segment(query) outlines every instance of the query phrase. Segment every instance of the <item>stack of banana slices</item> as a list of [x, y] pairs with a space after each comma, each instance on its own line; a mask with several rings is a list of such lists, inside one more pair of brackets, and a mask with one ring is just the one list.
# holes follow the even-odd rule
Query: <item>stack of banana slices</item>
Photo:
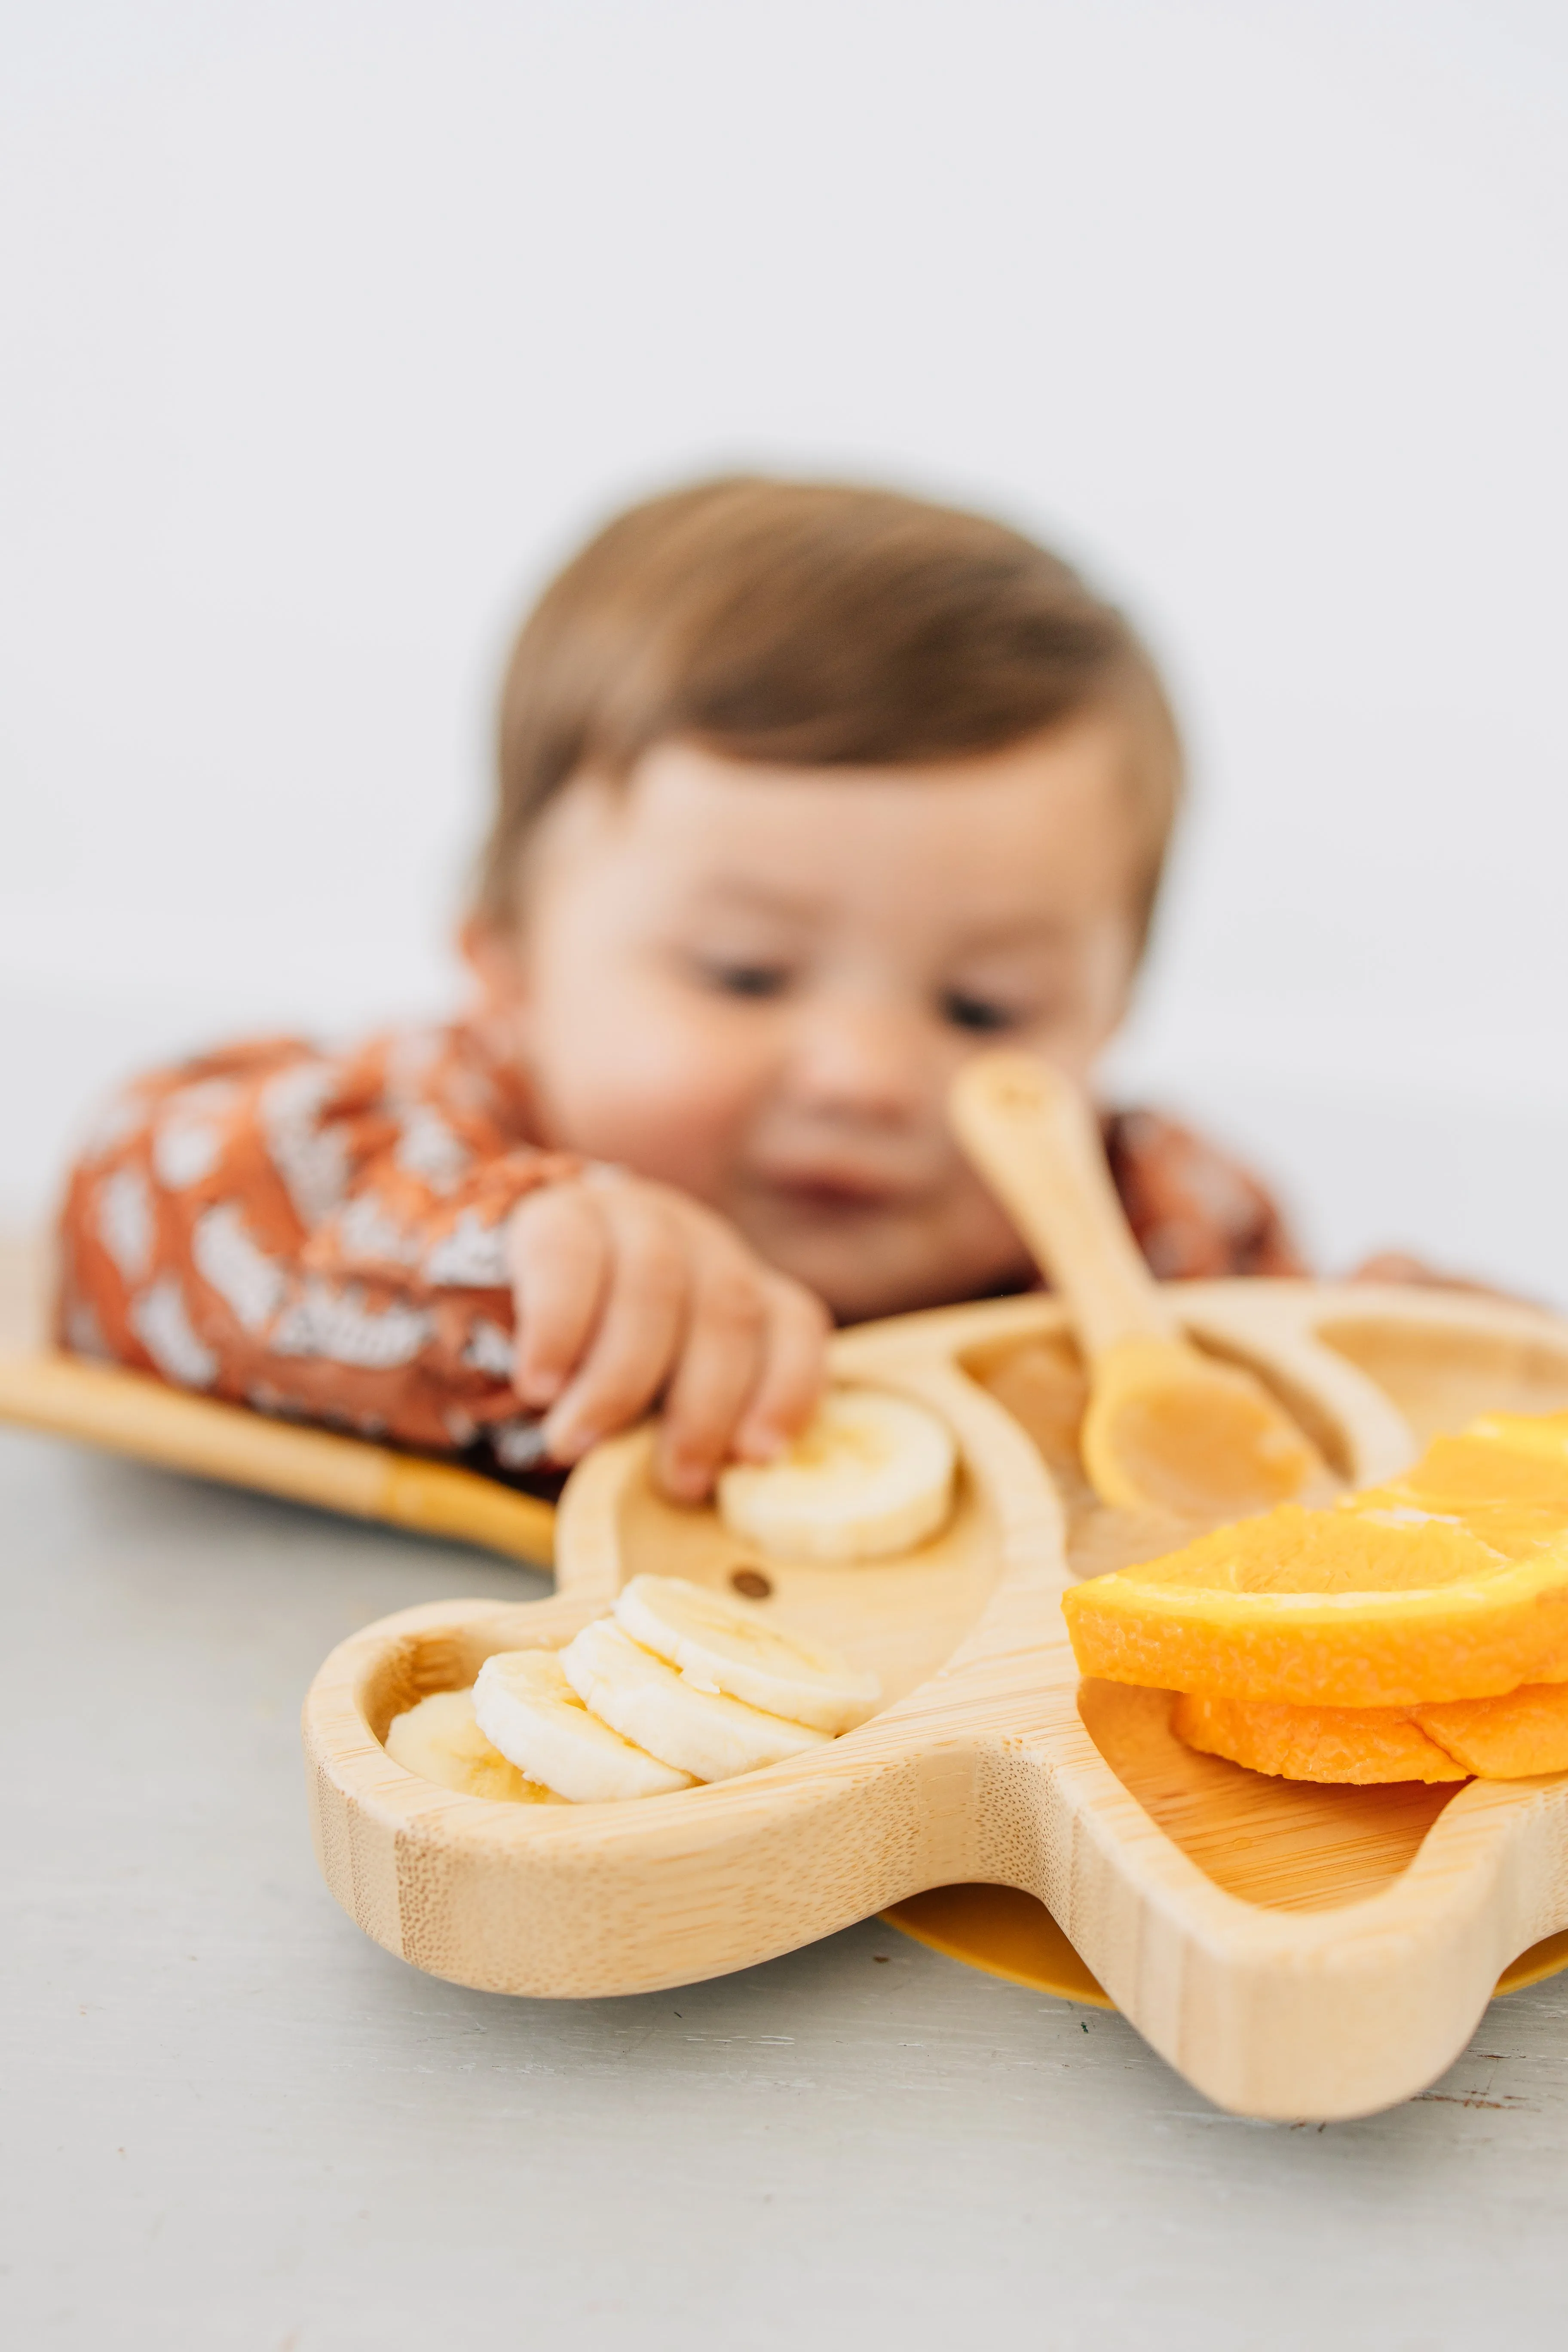
[[[806, 1752], [865, 1720], [879, 1701], [877, 1681], [832, 1651], [782, 1632], [755, 1611], [687, 1581], [639, 1574], [622, 1590], [611, 1616], [590, 1623], [564, 1650], [508, 1652], [487, 1660], [471, 1691], [436, 1694], [395, 1720], [384, 1743], [394, 1760], [418, 1776], [465, 1793], [514, 1801], [609, 1802], [723, 1780]], [[886, 1558], [928, 1540], [952, 1511], [957, 1450], [944, 1422], [917, 1402], [870, 1386], [831, 1390], [805, 1431], [773, 1463], [730, 1466], [719, 1479], [718, 1509], [731, 1532], [773, 1557], [821, 1563]]]
[[391, 1723], [384, 1745], [394, 1762], [428, 1780], [469, 1794], [511, 1801], [603, 1802], [665, 1793], [737, 1776], [821, 1746], [868, 1718], [879, 1700], [878, 1679], [826, 1647], [783, 1631], [752, 1609], [683, 1580], [641, 1574], [621, 1590], [611, 1614], [587, 1624], [564, 1649], [503, 1652], [486, 1660], [471, 1691], [435, 1694]]

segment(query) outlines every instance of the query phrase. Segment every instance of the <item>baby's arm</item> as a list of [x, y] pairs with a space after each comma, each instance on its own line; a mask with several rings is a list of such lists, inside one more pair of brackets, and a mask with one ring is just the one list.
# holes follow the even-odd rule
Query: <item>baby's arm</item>
[[1306, 1262], [1276, 1202], [1250, 1171], [1185, 1126], [1155, 1111], [1138, 1110], [1115, 1114], [1106, 1123], [1106, 1145], [1111, 1173], [1133, 1233], [1154, 1274], [1163, 1280], [1242, 1276], [1298, 1276], [1308, 1273]]
[[[454, 1030], [395, 1038], [339, 1058], [287, 1039], [238, 1049], [144, 1079], [117, 1106], [74, 1170], [62, 1222], [60, 1335], [67, 1347], [156, 1370], [176, 1384], [431, 1449], [462, 1448], [484, 1433], [503, 1462], [521, 1465], [539, 1454], [531, 1414], [558, 1396], [549, 1432], [564, 1461], [639, 1413], [668, 1379], [672, 1408], [662, 1463], [678, 1492], [701, 1492], [743, 1422], [749, 1452], [808, 1412], [821, 1374], [821, 1319], [812, 1302], [757, 1265], [718, 1221], [652, 1186], [578, 1182], [579, 1162], [515, 1143], [516, 1107], [497, 1102], [497, 1078]], [[513, 1332], [513, 1286], [526, 1297], [521, 1359]], [[522, 1217], [521, 1204], [549, 1200], [548, 1215]]]
[[510, 1377], [511, 1333], [503, 1225], [516, 1201], [538, 1184], [575, 1172], [574, 1161], [512, 1149], [448, 1034], [437, 1032], [334, 1057], [287, 1038], [245, 1046], [151, 1076], [132, 1087], [89, 1140], [72, 1174], [62, 1220], [60, 1335], [67, 1347], [154, 1370], [178, 1385], [432, 1449], [460, 1449], [486, 1430], [504, 1459], [522, 1431]]

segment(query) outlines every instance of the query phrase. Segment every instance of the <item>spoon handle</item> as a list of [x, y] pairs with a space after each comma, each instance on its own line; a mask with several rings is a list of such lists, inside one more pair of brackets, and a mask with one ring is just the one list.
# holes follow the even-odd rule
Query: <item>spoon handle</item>
[[1049, 1064], [1026, 1052], [1000, 1050], [979, 1055], [963, 1067], [950, 1094], [950, 1118], [963, 1150], [1002, 1202], [1036, 1260], [1062, 1297], [1091, 1362], [1121, 1339], [1135, 1337], [1176, 1338], [1180, 1328], [1139, 1252], [1112, 1183], [1097, 1123], [1085, 1097]]

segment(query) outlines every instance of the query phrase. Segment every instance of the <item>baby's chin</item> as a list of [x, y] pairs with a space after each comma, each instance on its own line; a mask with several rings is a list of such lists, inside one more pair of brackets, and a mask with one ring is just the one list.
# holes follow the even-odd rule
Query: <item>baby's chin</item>
[[752, 1229], [747, 1237], [768, 1262], [810, 1288], [826, 1303], [838, 1324], [853, 1324], [966, 1301], [1029, 1286], [1036, 1277], [1026, 1260], [1010, 1256], [1005, 1264], [977, 1254], [973, 1265], [960, 1261], [950, 1248], [907, 1233], [879, 1233], [868, 1221], [858, 1231], [802, 1231], [793, 1219], [789, 1230], [768, 1233]]

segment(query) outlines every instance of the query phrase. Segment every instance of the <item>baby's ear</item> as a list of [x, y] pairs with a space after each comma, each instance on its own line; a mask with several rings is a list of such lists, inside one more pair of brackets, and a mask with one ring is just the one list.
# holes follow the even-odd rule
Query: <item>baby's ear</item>
[[484, 1010], [498, 1013], [516, 1012], [525, 992], [521, 958], [515, 941], [507, 931], [478, 915], [469, 915], [458, 929], [458, 942], [460, 954], [478, 985]]

